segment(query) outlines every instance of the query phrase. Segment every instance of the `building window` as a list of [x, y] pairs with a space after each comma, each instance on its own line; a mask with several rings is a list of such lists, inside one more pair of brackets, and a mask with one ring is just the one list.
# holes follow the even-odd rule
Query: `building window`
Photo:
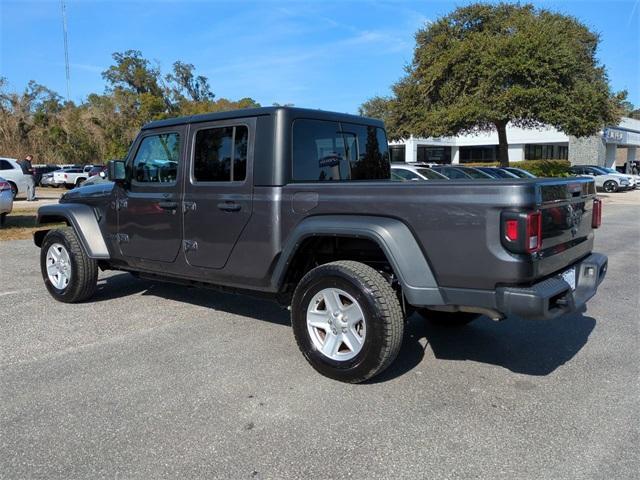
[[405, 155], [406, 149], [405, 145], [393, 145], [389, 146], [391, 161], [392, 163], [405, 162]]
[[545, 160], [568, 159], [568, 146], [564, 145], [550, 144], [525, 144], [525, 160]]
[[460, 163], [489, 163], [497, 161], [497, 146], [492, 145], [490, 146], [486, 146], [460, 147], [459, 151], [460, 159]]
[[451, 164], [451, 148], [449, 147], [418, 145], [417, 150], [417, 162], [426, 163]]

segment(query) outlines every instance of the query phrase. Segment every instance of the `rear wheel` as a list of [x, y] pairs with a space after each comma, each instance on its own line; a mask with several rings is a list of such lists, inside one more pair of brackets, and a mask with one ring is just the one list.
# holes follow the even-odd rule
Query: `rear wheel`
[[612, 193], [617, 191], [618, 189], [618, 185], [615, 181], [611, 180], [604, 182], [603, 188], [605, 192]]
[[3, 213], [1, 214], [0, 215], [0, 228], [1, 228], [5, 225], [6, 221], [7, 213]]
[[462, 312], [444, 312], [426, 309], [425, 307], [417, 310], [422, 317], [428, 321], [434, 324], [446, 327], [460, 327], [466, 325], [482, 316], [476, 313]]
[[388, 367], [396, 357], [402, 344], [404, 325], [402, 310], [396, 294], [385, 278], [374, 269], [362, 263], [351, 261], [340, 261], [319, 266], [306, 274], [295, 290], [292, 303], [292, 323], [294, 335], [301, 351], [314, 369], [326, 376], [343, 382], [358, 383], [373, 377]]
[[41, 273], [47, 289], [56, 300], [67, 303], [74, 303], [81, 302], [91, 297], [95, 291], [97, 283], [98, 268], [96, 260], [89, 258], [72, 228], [68, 227], [49, 231], [43, 241], [41, 248]]

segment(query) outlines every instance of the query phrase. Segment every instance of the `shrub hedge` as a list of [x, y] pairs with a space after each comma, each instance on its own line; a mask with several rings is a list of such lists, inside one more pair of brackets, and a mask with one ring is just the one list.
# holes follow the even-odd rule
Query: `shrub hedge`
[[[569, 169], [571, 165], [568, 160], [526, 160], [518, 162], [510, 162], [510, 166], [526, 170], [539, 177], [565, 177], [570, 176]], [[462, 166], [498, 166], [498, 162], [493, 162], [489, 163], [469, 163], [459, 164]]]

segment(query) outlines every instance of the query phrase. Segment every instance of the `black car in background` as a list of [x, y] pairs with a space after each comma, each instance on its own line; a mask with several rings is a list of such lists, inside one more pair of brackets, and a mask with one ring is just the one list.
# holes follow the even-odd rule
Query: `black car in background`
[[518, 176], [506, 170], [501, 169], [496, 167], [474, 167], [477, 169], [489, 175], [493, 178], [498, 179], [509, 178], [507, 179], [519, 178]]
[[492, 179], [493, 177], [476, 168], [472, 167], [445, 165], [435, 165], [430, 167], [435, 171], [445, 176], [450, 179]]

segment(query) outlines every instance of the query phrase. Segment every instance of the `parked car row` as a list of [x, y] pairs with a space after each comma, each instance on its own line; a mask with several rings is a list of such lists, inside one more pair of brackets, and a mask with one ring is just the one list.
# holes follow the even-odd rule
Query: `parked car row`
[[81, 185], [90, 178], [103, 172], [106, 168], [102, 165], [86, 165], [82, 166], [76, 165], [57, 167], [53, 170], [43, 174], [38, 184], [43, 187], [47, 186], [73, 188]]
[[[106, 167], [103, 165], [51, 165], [37, 164], [33, 166], [35, 184], [41, 186], [47, 186], [73, 188], [82, 184], [88, 179], [101, 173], [105, 172]], [[9, 186], [13, 198], [19, 195], [25, 195], [27, 188], [27, 178], [17, 160], [13, 158], [0, 157], [0, 175]]]
[[[503, 179], [526, 178], [536, 178], [536, 176], [523, 169], [512, 167], [472, 167], [461, 165], [448, 165], [417, 163], [397, 163], [391, 165], [392, 179], [400, 181], [412, 181], [446, 179]], [[570, 173], [576, 176], [590, 177], [594, 178], [597, 188], [608, 193], [640, 188], [640, 175], [622, 174], [612, 168], [583, 165], [577, 165], [570, 168]]]
[[473, 167], [454, 165], [446, 165], [415, 163], [399, 163], [391, 165], [392, 179], [402, 181], [411, 181], [445, 179], [501, 179], [505, 178], [509, 179], [520, 178], [537, 178], [533, 174], [521, 169], [510, 167]]

